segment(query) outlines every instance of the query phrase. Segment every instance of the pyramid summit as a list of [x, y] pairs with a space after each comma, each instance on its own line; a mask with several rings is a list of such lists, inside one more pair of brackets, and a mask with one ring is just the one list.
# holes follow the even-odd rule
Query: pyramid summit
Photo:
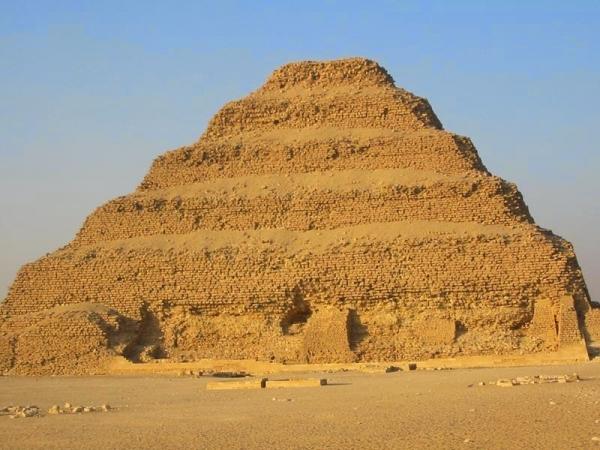
[[0, 309], [0, 372], [11, 374], [106, 373], [115, 357], [138, 363], [154, 360], [249, 359], [297, 363], [396, 361], [465, 356], [551, 354], [575, 360], [587, 358], [586, 341], [600, 338], [600, 311], [593, 308], [571, 244], [535, 224], [516, 186], [487, 172], [470, 139], [445, 131], [428, 102], [396, 86], [386, 70], [369, 59], [353, 58], [326, 62], [307, 61], [287, 64], [276, 70], [261, 88], [219, 110], [197, 142], [159, 155], [136, 191], [100, 206], [87, 219], [71, 243], [21, 268]]
[[362, 87], [375, 86], [381, 87], [386, 86], [394, 88], [394, 80], [386, 70], [375, 61], [365, 58], [349, 58], [324, 62], [320, 61], [306, 61], [289, 63], [274, 71], [260, 90], [282, 90], [300, 86], [305, 88], [318, 86], [326, 88], [343, 84], [354, 84]]

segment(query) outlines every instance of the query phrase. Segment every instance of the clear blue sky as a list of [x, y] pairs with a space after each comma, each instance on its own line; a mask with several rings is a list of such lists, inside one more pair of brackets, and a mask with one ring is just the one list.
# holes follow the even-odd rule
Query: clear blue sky
[[111, 198], [134, 190], [156, 155], [197, 139], [211, 116], [225, 102], [242, 96], [259, 86], [275, 67], [293, 60], [365, 56], [377, 60], [389, 70], [399, 85], [429, 99], [446, 129], [472, 137], [490, 171], [518, 184], [537, 222], [573, 242], [594, 300], [600, 300], [600, 140], [600, 2], [596, 1], [330, 1], [161, 2], [143, 1], [0, 1], [0, 299], [20, 266], [68, 242], [94, 207]]

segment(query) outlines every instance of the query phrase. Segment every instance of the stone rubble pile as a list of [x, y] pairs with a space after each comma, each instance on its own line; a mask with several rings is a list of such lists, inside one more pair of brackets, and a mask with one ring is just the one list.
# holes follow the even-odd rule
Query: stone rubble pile
[[0, 409], [0, 416], [5, 415], [12, 419], [22, 418], [41, 417], [45, 415], [90, 413], [95, 412], [108, 412], [114, 409], [108, 404], [103, 404], [99, 406], [79, 406], [73, 405], [67, 402], [62, 407], [58, 405], [53, 405], [45, 412], [37, 406], [8, 406]]
[[490, 384], [502, 387], [509, 387], [521, 385], [539, 384], [558, 383], [566, 383], [579, 382], [580, 380], [579, 375], [575, 373], [570, 375], [546, 375], [524, 376], [519, 376], [511, 379], [507, 378], [500, 379], [495, 382], [490, 382]]

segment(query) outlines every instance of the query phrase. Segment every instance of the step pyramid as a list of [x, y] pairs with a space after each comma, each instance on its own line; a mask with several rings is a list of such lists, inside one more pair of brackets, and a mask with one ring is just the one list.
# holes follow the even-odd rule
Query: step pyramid
[[385, 69], [369, 59], [355, 58], [324, 62], [288, 63], [274, 72], [263, 86], [243, 99], [227, 103], [212, 119], [198, 142], [160, 155], [136, 191], [103, 204], [88, 217], [72, 243], [21, 268], [0, 309], [0, 371], [7, 373], [95, 373], [105, 371], [108, 359], [119, 355], [137, 363], [162, 358], [185, 362], [205, 358], [321, 363], [330, 362], [418, 360], [431, 358], [482, 355], [504, 355], [566, 351], [575, 358], [586, 357], [585, 341], [598, 321], [572, 247], [568, 242], [535, 224], [516, 186], [488, 173], [470, 139], [445, 131], [427, 101], [397, 87]]

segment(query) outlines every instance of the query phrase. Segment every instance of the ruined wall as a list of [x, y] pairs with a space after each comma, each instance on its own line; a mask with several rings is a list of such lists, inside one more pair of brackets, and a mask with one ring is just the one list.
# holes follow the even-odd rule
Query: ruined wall
[[15, 344], [16, 338], [12, 335], [0, 335], [0, 373], [7, 373], [12, 369], [15, 364]]
[[[420, 235], [381, 239], [351, 234], [344, 240], [344, 231], [327, 233], [319, 231], [288, 233], [282, 236], [245, 231], [222, 242], [203, 242], [200, 235], [187, 241], [124, 241], [117, 247], [88, 246], [64, 250], [23, 268], [12, 288], [3, 309], [9, 315], [26, 314], [33, 306], [20, 301], [24, 296], [37, 298], [35, 308], [41, 310], [81, 299], [107, 305], [136, 321], [142, 320], [142, 306], [146, 305], [162, 324], [163, 332], [173, 335], [161, 343], [165, 355], [174, 355], [183, 351], [207, 357], [264, 358], [299, 362], [299, 339], [284, 343], [286, 332], [282, 324], [294, 309], [296, 295], [311, 303], [311, 308], [327, 307], [352, 308], [369, 337], [355, 342], [354, 348], [365, 361], [457, 355], [459, 351], [497, 354], [511, 352], [524, 336], [519, 328], [531, 320], [533, 299], [543, 296], [556, 302], [568, 292], [583, 298], [581, 273], [571, 271], [570, 260], [561, 256], [563, 242], [534, 234], [526, 235], [503, 228], [488, 230], [483, 226], [483, 232], [464, 235], [457, 233], [436, 234], [426, 230]], [[461, 345], [421, 331], [436, 310], [445, 312], [447, 321], [458, 322], [464, 330]], [[391, 326], [382, 326], [378, 317], [381, 305], [386, 307], [386, 314], [395, 318]], [[187, 317], [177, 326], [174, 312], [179, 306], [187, 311]], [[178, 326], [187, 328], [187, 334], [173, 331]], [[188, 336], [193, 323], [197, 334]], [[245, 245], [238, 241], [246, 234]]]
[[327, 127], [317, 127], [305, 129], [251, 132], [210, 140], [201, 140], [196, 144], [171, 151], [157, 158], [141, 184], [141, 189], [156, 189], [170, 186], [185, 185], [210, 179], [227, 178], [249, 175], [280, 174], [319, 171], [333, 171], [353, 169], [369, 170], [401, 167], [447, 174], [457, 174], [470, 173], [478, 175], [486, 172], [471, 141], [467, 138], [440, 131], [428, 129], [412, 132], [398, 131], [390, 128], [364, 129], [350, 129]]
[[103, 304], [79, 303], [27, 312], [19, 315], [5, 315], [0, 323], [4, 336], [0, 336], [0, 365], [5, 373], [12, 373], [34, 375], [61, 374], [84, 374], [103, 373], [105, 369], [104, 365], [119, 352], [123, 352], [135, 335], [135, 325]]
[[555, 351], [558, 347], [559, 343], [559, 325], [560, 317], [558, 317], [560, 309], [560, 305], [546, 298], [539, 298], [534, 305], [534, 312], [533, 317], [529, 326], [528, 336], [536, 343], [533, 345], [539, 345], [545, 350]]
[[[271, 228], [283, 228], [292, 230], [329, 229], [371, 223], [374, 217], [383, 222], [430, 220], [444, 222], [467, 222], [514, 225], [531, 222], [531, 217], [518, 192], [514, 186], [495, 178], [485, 178], [405, 182], [400, 174], [386, 182], [382, 176], [391, 174], [387, 171], [369, 181], [372, 186], [350, 182], [353, 172], [340, 172], [328, 177], [312, 176], [313, 184], [293, 182], [293, 176], [229, 179], [231, 185], [219, 187], [206, 183], [189, 185], [184, 189], [145, 191], [111, 201], [90, 215], [76, 238], [76, 244], [88, 244], [103, 241], [161, 234], [184, 234], [204, 229], [213, 230], [235, 230]], [[249, 184], [259, 188], [251, 191], [244, 188]], [[337, 187], [328, 187], [326, 182], [337, 183]], [[288, 192], [281, 186], [290, 184]]]
[[306, 325], [306, 329], [303, 336], [302, 345], [301, 358], [310, 363], [345, 362], [354, 362], [357, 358], [356, 354], [351, 351], [350, 345], [351, 319], [349, 310], [340, 310], [335, 308], [325, 307], [311, 316]]
[[585, 331], [587, 335], [587, 339], [591, 342], [595, 342], [600, 343], [600, 307], [595, 306], [597, 308], [590, 309], [585, 316]]
[[[417, 130], [425, 128], [441, 129], [441, 124], [433, 112], [427, 100], [395, 87], [391, 78], [381, 67], [361, 59], [356, 59], [351, 62], [309, 63], [313, 68], [307, 70], [306, 64], [286, 67], [284, 71], [274, 73], [263, 88], [240, 100], [228, 103], [212, 118], [203, 136], [206, 140], [224, 136], [260, 130], [297, 129], [318, 125], [322, 127], [333, 126], [340, 128], [387, 128], [407, 130]], [[294, 73], [293, 77], [286, 77], [286, 73]]]
[[158, 157], [137, 191], [109, 202], [91, 214], [74, 240], [61, 249], [21, 268], [0, 311], [0, 371], [7, 373], [77, 373], [102, 371], [103, 364], [116, 354], [138, 363], [165, 357], [183, 361], [205, 358], [246, 358], [292, 362], [377, 361], [468, 355], [504, 355], [566, 350], [579, 357], [584, 337], [597, 332], [595, 311], [589, 312], [589, 297], [571, 244], [535, 225], [517, 187], [487, 173], [470, 139], [445, 132], [427, 101], [394, 86], [388, 72], [370, 60], [352, 59], [325, 63], [309, 62], [289, 64], [275, 72], [263, 87], [241, 100], [225, 105], [197, 143]]

